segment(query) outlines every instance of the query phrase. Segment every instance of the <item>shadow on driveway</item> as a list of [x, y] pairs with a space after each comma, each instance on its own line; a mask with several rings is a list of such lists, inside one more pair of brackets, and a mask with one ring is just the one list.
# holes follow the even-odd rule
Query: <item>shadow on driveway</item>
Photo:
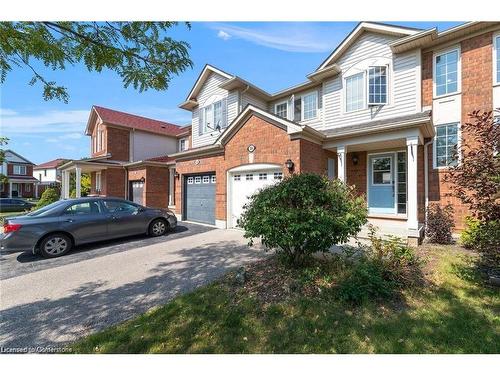
[[234, 240], [225, 240], [169, 252], [166, 259], [149, 270], [147, 276], [142, 280], [121, 285], [107, 290], [107, 282], [97, 279], [79, 286], [62, 298], [48, 298], [38, 301], [15, 306], [2, 311], [0, 322], [0, 347], [16, 347], [50, 345], [59, 345], [95, 331], [128, 319], [153, 307], [167, 302], [178, 295], [192, 290], [213, 280], [233, 268], [254, 260], [261, 259], [264, 253]]
[[168, 233], [164, 236], [158, 237], [151, 237], [144, 235], [134, 236], [82, 245], [76, 247], [68, 254], [59, 258], [46, 259], [37, 254], [33, 255], [30, 251], [20, 253], [16, 256], [13, 254], [3, 254], [0, 258], [0, 264], [1, 270], [0, 279], [7, 279], [25, 274], [81, 261], [102, 256], [135, 249], [176, 239], [185, 238], [197, 234], [213, 230], [214, 228], [195, 224], [179, 222], [174, 231]]

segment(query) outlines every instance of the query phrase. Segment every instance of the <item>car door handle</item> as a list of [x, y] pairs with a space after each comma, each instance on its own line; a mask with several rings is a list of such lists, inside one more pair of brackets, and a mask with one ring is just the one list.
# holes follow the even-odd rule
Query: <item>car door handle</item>
[[76, 220], [71, 219], [67, 219], [66, 222], [72, 223]]

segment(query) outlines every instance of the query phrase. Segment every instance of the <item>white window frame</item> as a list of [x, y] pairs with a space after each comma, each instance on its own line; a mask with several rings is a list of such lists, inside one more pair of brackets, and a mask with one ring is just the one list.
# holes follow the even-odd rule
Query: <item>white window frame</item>
[[[224, 116], [223, 101], [228, 98], [221, 98], [199, 109], [200, 111], [204, 111], [203, 116], [203, 123], [199, 124], [202, 128], [202, 134], [206, 134], [215, 130], [215, 105], [220, 103], [221, 107], [221, 120], [225, 120], [222, 117]], [[210, 119], [211, 129], [207, 125], [207, 110], [210, 109], [211, 113]], [[227, 108], [226, 110], [226, 126], [227, 124]], [[225, 128], [221, 126], [220, 130], [222, 131]], [[227, 107], [227, 102], [226, 105]]]
[[[24, 165], [14, 165], [13, 168], [13, 173], [16, 175], [26, 175], [27, 173], [27, 167]], [[21, 169], [24, 169], [24, 172], [22, 173], [21, 174]], [[16, 171], [17, 168], [17, 173]]]
[[259, 180], [267, 180], [267, 172], [263, 172], [265, 173], [259, 173]]
[[[343, 77], [343, 94], [344, 98], [343, 103], [343, 113], [353, 113], [367, 109], [367, 72], [366, 70], [352, 74], [348, 74], [350, 75]], [[353, 77], [354, 76], [360, 75], [361, 74], [363, 76], [362, 81], [363, 79], [363, 84], [362, 86], [364, 91], [362, 94], [363, 101], [363, 105], [361, 108], [352, 110], [348, 110], [347, 107], [347, 80]]]
[[437, 163], [437, 127], [447, 125], [457, 124], [457, 146], [458, 162], [457, 160], [458, 165], [460, 165], [462, 157], [461, 152], [461, 140], [462, 136], [461, 131], [461, 123], [459, 122], [450, 122], [448, 123], [437, 124], [433, 127], [435, 127], [435, 135], [433, 138], [433, 169], [437, 169], [437, 170], [450, 168], [450, 166], [449, 165], [443, 166], [438, 166]]
[[[376, 157], [371, 159], [372, 163], [371, 168], [371, 185], [374, 186], [388, 186], [393, 185], [395, 184], [394, 165], [394, 156], [374, 156]], [[374, 173], [377, 172], [382, 172], [385, 170], [375, 170], [374, 168], [374, 164], [375, 158], [383, 158], [390, 159], [390, 166], [389, 173], [390, 171], [391, 181], [388, 183], [377, 183], [375, 182]]]
[[[288, 100], [285, 100], [274, 104], [274, 113], [279, 117], [286, 119], [288, 119]], [[282, 106], [280, 105], [286, 105], [285, 117], [283, 117], [278, 114], [278, 109], [277, 111], [278, 106]]]
[[187, 180], [187, 184], [193, 184], [194, 182], [194, 177], [188, 177]]
[[[188, 149], [188, 138], [186, 137], [179, 139], [179, 152], [184, 151]], [[184, 141], [184, 148], [182, 145]]]
[[[462, 71], [461, 66], [461, 49], [459, 45], [457, 45], [443, 50], [437, 51], [433, 53], [433, 99], [440, 98], [460, 94], [461, 92], [461, 75]], [[457, 91], [440, 95], [437, 95], [436, 88], [437, 88], [436, 81], [437, 64], [436, 63], [437, 57], [457, 50], [458, 57], [457, 62]]]
[[202, 177], [200, 176], [195, 176], [194, 179], [194, 183], [197, 184], [201, 184], [202, 180]]
[[500, 85], [500, 81], [498, 78], [497, 70], [498, 68], [497, 58], [497, 54], [500, 49], [500, 32], [496, 32], [498, 33], [493, 34], [493, 85], [495, 86]]
[[[367, 68], [365, 76], [366, 84], [366, 102], [365, 106], [377, 106], [388, 105], [389, 103], [389, 65], [371, 65]], [[372, 68], [385, 68], [386, 84], [385, 82], [386, 90], [386, 94], [385, 92], [386, 100], [384, 103], [370, 103], [370, 91], [369, 93], [370, 85], [369, 80], [370, 76], [369, 76], [371, 67]]]
[[[303, 94], [300, 96], [301, 100], [301, 121], [311, 121], [318, 118], [319, 106], [319, 95], [318, 90], [314, 90]], [[304, 111], [305, 107], [304, 103], [304, 98], [313, 94], [317, 97], [316, 98], [315, 116], [307, 119], [304, 118]]]
[[95, 177], [96, 175], [95, 187], [96, 191], [100, 191], [101, 189], [101, 172], [96, 172], [96, 173]]
[[211, 178], [211, 183], [214, 183], [215, 185], [216, 181], [216, 175], [212, 175]]
[[207, 184], [210, 183], [210, 176], [206, 175], [204, 176], [203, 177], [202, 182], [203, 184]]

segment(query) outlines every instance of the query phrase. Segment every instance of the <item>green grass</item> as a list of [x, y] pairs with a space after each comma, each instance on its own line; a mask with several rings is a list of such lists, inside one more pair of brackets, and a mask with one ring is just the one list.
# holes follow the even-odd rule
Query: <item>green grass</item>
[[315, 297], [297, 297], [278, 303], [263, 305], [240, 289], [236, 294], [225, 282], [218, 282], [176, 299], [170, 303], [124, 323], [88, 337], [74, 344], [74, 351], [80, 353], [365, 353], [500, 353], [500, 291], [482, 285], [473, 266], [472, 258], [456, 248], [448, 246], [427, 249], [432, 260], [432, 271], [429, 276], [430, 285], [422, 289], [405, 292], [400, 301], [387, 303], [370, 303], [357, 307], [344, 304], [330, 294], [322, 293]]

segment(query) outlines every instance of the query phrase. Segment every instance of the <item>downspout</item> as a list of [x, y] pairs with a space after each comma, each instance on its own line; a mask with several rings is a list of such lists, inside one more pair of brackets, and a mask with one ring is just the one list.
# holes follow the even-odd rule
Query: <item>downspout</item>
[[429, 171], [428, 150], [428, 146], [433, 143], [432, 137], [431, 140], [424, 144], [424, 184], [425, 206], [425, 226], [427, 222], [427, 214], [429, 203], [429, 177], [428, 175]]

